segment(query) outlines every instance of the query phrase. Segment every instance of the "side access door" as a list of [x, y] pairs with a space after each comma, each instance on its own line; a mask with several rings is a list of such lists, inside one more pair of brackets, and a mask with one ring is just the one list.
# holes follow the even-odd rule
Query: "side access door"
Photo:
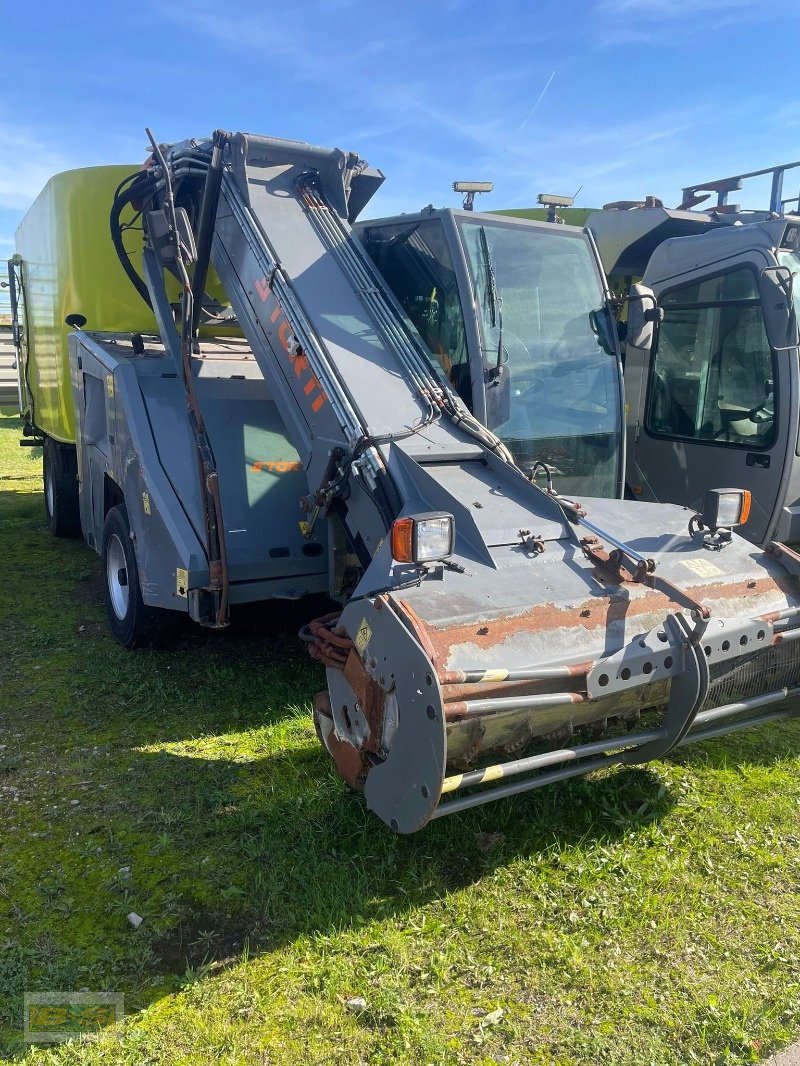
[[752, 492], [752, 513], [742, 533], [757, 544], [773, 537], [798, 438], [798, 386], [795, 353], [772, 350], [767, 338], [759, 292], [760, 265], [742, 260], [699, 276], [697, 272], [653, 286], [664, 315], [650, 351], [627, 347], [625, 372], [628, 413], [628, 486], [636, 497], [699, 507], [707, 488], [736, 487]]

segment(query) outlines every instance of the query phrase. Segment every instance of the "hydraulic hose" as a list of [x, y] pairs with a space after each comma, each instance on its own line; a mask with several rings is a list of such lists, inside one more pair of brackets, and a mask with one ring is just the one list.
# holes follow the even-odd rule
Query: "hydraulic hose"
[[[111, 209], [109, 222], [112, 241], [121, 265], [132, 284], [148, 307], [152, 309], [152, 304], [146, 284], [134, 268], [129, 255], [124, 246], [120, 219], [123, 210], [135, 200], [147, 200], [154, 194], [157, 182], [155, 176], [146, 171], [140, 171], [127, 178], [117, 187]], [[128, 188], [122, 191], [127, 183]]]
[[225, 133], [219, 130], [214, 132], [214, 143], [210, 165], [206, 171], [205, 183], [197, 228], [197, 257], [192, 275], [191, 288], [193, 303], [192, 334], [196, 335], [202, 311], [202, 301], [209, 265], [217, 207], [220, 193], [222, 174], [222, 153], [227, 137]]

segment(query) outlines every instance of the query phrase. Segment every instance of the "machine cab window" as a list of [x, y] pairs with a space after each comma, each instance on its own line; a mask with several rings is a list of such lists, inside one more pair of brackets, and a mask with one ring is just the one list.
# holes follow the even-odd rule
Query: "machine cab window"
[[741, 268], [682, 285], [663, 293], [659, 299], [664, 312], [652, 365], [646, 427], [651, 435], [752, 450], [769, 448], [775, 440], [775, 360], [765, 332], [756, 275], [750, 268]]
[[367, 227], [363, 238], [366, 249], [448, 380], [468, 406], [472, 406], [472, 387], [464, 320], [453, 262], [441, 220], [432, 219], [396, 224]]
[[[489, 416], [488, 425], [508, 444], [518, 465], [529, 474], [540, 460], [548, 466], [559, 490], [567, 494], [610, 496], [617, 494], [620, 476], [620, 372], [615, 344], [602, 326], [607, 317], [602, 280], [585, 234], [565, 227], [520, 224], [490, 216], [476, 217], [460, 214], [457, 222], [470, 272], [482, 336], [482, 357], [487, 383], [487, 398], [498, 379], [507, 382], [508, 402], [498, 418]], [[501, 368], [502, 379], [493, 376]]]

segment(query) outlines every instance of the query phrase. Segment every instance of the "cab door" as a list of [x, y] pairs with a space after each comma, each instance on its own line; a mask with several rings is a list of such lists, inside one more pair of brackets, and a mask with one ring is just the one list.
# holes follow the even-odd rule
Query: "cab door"
[[798, 407], [795, 361], [787, 352], [772, 351], [765, 331], [758, 286], [759, 269], [755, 264], [740, 262], [726, 269], [678, 284], [669, 283], [656, 293], [664, 314], [648, 361], [630, 367], [634, 381], [625, 382], [640, 398], [633, 428], [629, 417], [629, 484], [637, 496], [699, 507], [706, 490], [713, 487], [747, 488], [752, 494], [751, 516], [742, 533], [757, 544], [773, 536], [797, 439]]

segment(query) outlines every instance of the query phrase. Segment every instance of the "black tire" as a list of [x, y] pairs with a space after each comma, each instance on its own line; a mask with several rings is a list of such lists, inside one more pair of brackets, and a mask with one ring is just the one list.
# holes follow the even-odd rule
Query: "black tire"
[[109, 625], [116, 640], [126, 648], [163, 644], [171, 635], [175, 622], [175, 612], [146, 605], [142, 598], [135, 552], [125, 505], [117, 505], [109, 510], [104, 525], [101, 556], [104, 581], [104, 599]]
[[75, 447], [47, 438], [44, 444], [44, 491], [45, 507], [48, 529], [55, 537], [75, 537], [81, 534], [79, 503], [79, 487], [77, 477], [77, 455]]

